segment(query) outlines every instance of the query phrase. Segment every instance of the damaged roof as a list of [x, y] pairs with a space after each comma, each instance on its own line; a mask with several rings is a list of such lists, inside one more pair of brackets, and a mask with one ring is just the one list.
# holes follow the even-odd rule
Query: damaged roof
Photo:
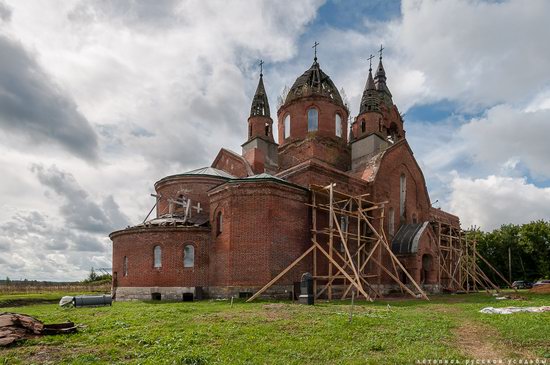
[[143, 223], [134, 226], [129, 228], [138, 228], [159, 227], [168, 226], [172, 227], [177, 226], [205, 226], [209, 222], [209, 218], [207, 214], [193, 215], [186, 220], [185, 220], [183, 214], [165, 214], [159, 217], [151, 219]]

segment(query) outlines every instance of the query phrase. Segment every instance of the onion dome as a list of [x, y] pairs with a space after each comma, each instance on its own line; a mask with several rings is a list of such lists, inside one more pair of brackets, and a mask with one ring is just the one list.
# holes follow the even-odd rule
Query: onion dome
[[347, 109], [344, 104], [337, 88], [332, 81], [329, 76], [324, 73], [320, 68], [319, 64], [316, 59], [315, 60], [311, 67], [300, 76], [296, 80], [289, 91], [285, 100], [285, 104], [302, 97], [305, 97], [315, 95], [323, 96], [328, 98]]

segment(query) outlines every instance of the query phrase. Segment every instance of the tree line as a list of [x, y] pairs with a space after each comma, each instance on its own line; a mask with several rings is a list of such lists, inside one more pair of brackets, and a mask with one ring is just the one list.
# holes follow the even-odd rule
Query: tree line
[[[513, 281], [518, 280], [536, 281], [550, 278], [550, 221], [538, 220], [523, 225], [507, 224], [490, 232], [484, 232], [478, 229], [467, 231], [468, 240], [476, 239], [478, 252], [485, 258], [503, 275]], [[477, 261], [480, 267], [496, 284], [504, 285], [503, 281], [496, 275], [483, 262]]]

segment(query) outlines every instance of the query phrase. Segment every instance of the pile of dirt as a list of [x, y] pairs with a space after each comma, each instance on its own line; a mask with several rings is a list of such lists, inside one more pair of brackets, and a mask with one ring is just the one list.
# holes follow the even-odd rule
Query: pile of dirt
[[57, 324], [44, 325], [42, 322], [33, 317], [23, 314], [3, 312], [5, 313], [0, 313], [0, 346], [7, 346], [19, 340], [36, 337], [42, 335], [66, 333], [76, 332], [77, 328], [72, 322]]
[[546, 284], [542, 285], [536, 286], [531, 289], [530, 290], [531, 293], [546, 294], [550, 294], [550, 284]]

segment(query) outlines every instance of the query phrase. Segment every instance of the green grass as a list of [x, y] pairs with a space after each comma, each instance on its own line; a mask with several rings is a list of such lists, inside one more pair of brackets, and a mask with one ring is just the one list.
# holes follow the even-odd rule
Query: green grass
[[0, 311], [2, 311], [2, 307], [27, 305], [51, 302], [58, 302], [64, 296], [71, 296], [87, 294], [98, 294], [97, 292], [93, 292], [88, 290], [81, 292], [67, 292], [49, 291], [45, 290], [45, 291], [36, 292], [32, 293], [18, 293], [12, 294], [0, 293]]
[[70, 335], [48, 336], [24, 341], [12, 347], [0, 349], [0, 364], [28, 364], [37, 363], [70, 364], [121, 363], [142, 364], [410, 364], [423, 359], [467, 359], [472, 357], [462, 346], [456, 330], [465, 323], [482, 326], [491, 333], [479, 341], [488, 341], [500, 349], [503, 358], [518, 358], [527, 354], [532, 357], [550, 358], [550, 313], [531, 313], [507, 315], [490, 315], [478, 313], [485, 306], [537, 306], [550, 304], [550, 295], [521, 294], [529, 299], [522, 301], [498, 301], [484, 293], [470, 295], [434, 296], [430, 302], [415, 300], [390, 300], [371, 303], [357, 302], [353, 322], [349, 322], [350, 302], [319, 303], [314, 306], [303, 306], [286, 302], [256, 302], [251, 304], [237, 301], [231, 307], [228, 301], [177, 302], [119, 302], [110, 307], [62, 309], [55, 305], [35, 305], [2, 309], [32, 315], [47, 323], [70, 320], [83, 325], [77, 334]]

